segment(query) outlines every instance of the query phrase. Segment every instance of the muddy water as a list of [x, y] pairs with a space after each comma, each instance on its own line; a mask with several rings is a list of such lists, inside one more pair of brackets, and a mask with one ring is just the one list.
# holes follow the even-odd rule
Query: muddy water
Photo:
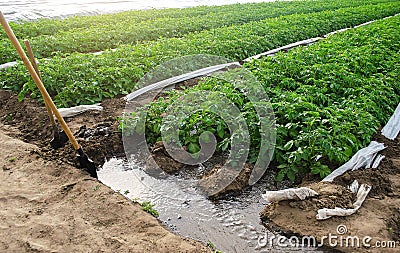
[[266, 2], [271, 0], [264, 1], [260, 0], [161, 0], [118, 0], [114, 1], [106, 0], [66, 0], [62, 1], [56, 0], [16, 0], [12, 1], [8, 0], [0, 0], [0, 9], [8, 20], [12, 21], [21, 20], [32, 20], [40, 18], [60, 18], [75, 15], [89, 15], [109, 13], [134, 9], [167, 8], [180, 8], [197, 6], [202, 5], [220, 5], [237, 3], [256, 2]]
[[[252, 189], [245, 192], [239, 196], [216, 202], [212, 202], [195, 189], [195, 180], [177, 176], [161, 179], [154, 178], [143, 172], [140, 167], [132, 163], [128, 164], [121, 160], [111, 158], [98, 173], [99, 180], [132, 200], [149, 201], [155, 205], [155, 209], [160, 213], [159, 219], [171, 229], [181, 235], [205, 242], [211, 241], [222, 252], [241, 252], [245, 253], [252, 252], [301, 252], [307, 249], [291, 248], [273, 248], [263, 245], [262, 239], [271, 234], [260, 222], [259, 214], [266, 202], [261, 198], [261, 194], [274, 176], [263, 179], [264, 181], [256, 184]], [[318, 252], [309, 249], [307, 251]]]

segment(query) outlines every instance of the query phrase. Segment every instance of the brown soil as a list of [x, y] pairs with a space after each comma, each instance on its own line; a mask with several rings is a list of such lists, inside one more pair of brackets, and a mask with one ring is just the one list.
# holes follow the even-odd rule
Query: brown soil
[[[53, 151], [48, 144], [52, 137], [52, 133], [45, 107], [29, 98], [19, 103], [15, 94], [0, 90], [0, 171], [2, 179], [0, 183], [0, 252], [211, 252], [208, 248], [197, 242], [174, 235], [162, 226], [158, 220], [142, 210], [141, 207], [92, 178], [85, 172], [76, 168], [77, 164], [75, 152], [68, 142], [63, 148]], [[121, 115], [125, 102], [118, 98], [103, 101], [104, 112], [92, 111], [66, 120], [87, 154], [98, 165], [102, 165], [107, 157], [124, 155], [121, 134], [117, 131], [118, 125], [116, 117]]]
[[[214, 162], [211, 169], [207, 169], [199, 175], [194, 175], [195, 178], [199, 178], [199, 186], [201, 190], [210, 197], [215, 199], [225, 196], [228, 194], [238, 194], [249, 185], [248, 183], [254, 166], [250, 164], [245, 164], [243, 168], [237, 176], [233, 171], [234, 170], [227, 169], [222, 172], [222, 168], [226, 161], [222, 160], [223, 161]], [[146, 166], [150, 171], [154, 168], [160, 168], [165, 172], [169, 174], [175, 174], [184, 169], [188, 169], [193, 168], [193, 166], [185, 165], [174, 160], [167, 152], [162, 142], [156, 142], [151, 150], [151, 155], [154, 161], [148, 160]], [[220, 185], [229, 180], [231, 183], [225, 187], [220, 187]], [[214, 194], [216, 188], [223, 189]], [[184, 158], [180, 160], [185, 160]]]
[[[43, 105], [32, 99], [26, 98], [19, 103], [15, 94], [0, 90], [0, 122], [4, 124], [9, 131], [11, 136], [36, 145], [41, 149], [41, 155], [44, 159], [53, 160], [59, 160], [77, 167], [77, 162], [75, 158], [75, 152], [68, 142], [65, 146], [55, 151], [50, 147], [49, 143], [53, 136], [46, 109]], [[102, 102], [103, 111], [90, 111], [74, 117], [65, 119], [80, 144], [88, 156], [94, 161], [96, 165], [102, 165], [106, 158], [117, 156], [124, 156], [124, 150], [121, 135], [118, 131], [118, 122], [116, 118], [121, 115], [125, 104], [124, 100], [116, 98], [117, 99], [107, 99]], [[96, 129], [105, 129], [105, 131], [96, 131]], [[88, 134], [81, 134], [79, 138], [79, 133], [85, 132]], [[86, 131], [81, 130], [86, 127]]]
[[[304, 201], [284, 201], [266, 206], [260, 215], [267, 226], [287, 235], [313, 236], [319, 240], [330, 233], [337, 236], [337, 227], [342, 224], [347, 226], [348, 232], [343, 236], [357, 236], [362, 239], [365, 235], [373, 238], [370, 244], [374, 246], [376, 241], [391, 241], [395, 240], [397, 244], [395, 249], [373, 247], [369, 248], [363, 247], [358, 248], [337, 246], [333, 249], [345, 252], [397, 252], [400, 246], [399, 242], [400, 216], [400, 138], [391, 141], [378, 134], [373, 139], [386, 144], [387, 148], [381, 152], [386, 157], [377, 169], [368, 169], [349, 172], [336, 179], [333, 183], [306, 183], [301, 186], [307, 186], [317, 191], [320, 195]], [[318, 209], [339, 207], [346, 208], [351, 208], [356, 196], [345, 188], [356, 179], [361, 183], [372, 184], [372, 189], [364, 203], [357, 213], [346, 217], [335, 217], [325, 220], [319, 221], [315, 218]], [[324, 240], [324, 245], [329, 246], [328, 241]]]
[[[141, 252], [208, 252], [202, 245], [178, 237], [165, 230], [156, 220], [145, 213], [139, 207], [90, 177], [84, 172], [73, 168], [78, 166], [73, 148], [68, 144], [56, 151], [52, 150], [49, 145], [52, 133], [45, 107], [32, 99], [26, 99], [20, 104], [15, 94], [0, 90], [0, 132], [6, 132], [10, 136], [35, 145], [30, 145], [5, 136], [1, 133], [0, 162], [2, 177], [0, 199], [0, 237], [0, 251], [15, 252], [25, 251], [52, 252], [62, 251], [93, 252], [99, 251], [118, 252], [124, 251]], [[386, 157], [378, 169], [350, 172], [335, 180], [334, 184], [306, 183], [321, 195], [302, 201], [285, 201], [267, 206], [261, 215], [267, 227], [273, 228], [289, 235], [312, 235], [318, 238], [334, 232], [339, 224], [345, 224], [349, 230], [349, 234], [361, 237], [368, 235], [377, 240], [399, 240], [400, 172], [400, 140], [390, 141], [377, 134], [374, 138], [389, 147], [382, 152]], [[69, 125], [88, 156], [98, 165], [102, 165], [107, 157], [124, 156], [124, 149], [116, 118], [121, 115], [126, 101], [116, 98], [103, 101], [104, 111], [87, 112], [66, 121]], [[338, 217], [322, 221], [315, 220], [316, 211], [323, 207], [332, 208], [336, 207], [351, 208], [356, 196], [345, 188], [355, 179], [373, 186], [367, 199], [360, 210], [355, 214], [346, 218]], [[174, 173], [182, 169], [182, 164], [173, 163], [162, 147], [156, 148], [152, 152], [155, 160], [166, 172]], [[236, 192], [246, 187], [251, 168], [246, 167], [234, 181], [221, 193]], [[383, 252], [388, 249], [360, 249], [335, 247], [346, 252], [362, 251], [371, 252]], [[218, 173], [218, 164], [202, 178], [210, 178]]]
[[400, 207], [398, 206], [393, 208], [392, 216], [390, 218], [389, 216], [388, 222], [387, 222], [390, 233], [392, 233], [392, 238], [395, 240], [399, 241], [400, 239]]
[[[199, 183], [200, 188], [208, 195], [213, 198], [217, 198], [226, 194], [231, 193], [237, 194], [244, 189], [249, 186], [248, 182], [253, 168], [253, 166], [249, 164], [245, 164], [243, 168], [236, 177], [236, 173], [229, 169], [230, 168], [222, 170], [223, 166], [219, 164], [217, 164], [208, 172], [203, 175], [200, 180]], [[225, 187], [224, 186], [228, 179], [231, 183]], [[215, 190], [213, 189], [222, 189], [221, 190], [214, 194]]]
[[139, 205], [130, 201], [80, 170], [62, 162], [50, 161], [41, 158], [41, 151], [37, 146], [14, 139], [5, 135], [2, 130], [0, 134], [0, 172], [1, 176], [0, 187], [0, 252], [167, 252], [210, 252], [210, 250], [201, 244], [188, 239], [184, 239], [166, 230], [156, 218], [143, 211]]
[[148, 165], [146, 167], [150, 170], [154, 168], [160, 168], [164, 171], [169, 174], [172, 174], [177, 172], [181, 170], [184, 166], [184, 164], [178, 162], [173, 159], [168, 153], [163, 144], [163, 142], [158, 142], [156, 143], [155, 143], [151, 150], [151, 156], [154, 160], [154, 162], [149, 160], [146, 165]]

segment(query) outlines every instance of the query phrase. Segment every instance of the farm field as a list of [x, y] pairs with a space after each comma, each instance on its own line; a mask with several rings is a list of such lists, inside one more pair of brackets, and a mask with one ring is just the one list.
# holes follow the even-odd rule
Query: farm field
[[[377, 4], [390, 1], [375, 0], [346, 2], [340, 1], [316, 1], [305, 3], [295, 1], [291, 2], [267, 3], [247, 4], [244, 9], [242, 4], [224, 6], [187, 8], [182, 10], [176, 9], [141, 11], [131, 11], [123, 13], [95, 16], [72, 18], [64, 20], [43, 20], [35, 22], [19, 23], [11, 23], [16, 35], [22, 38], [29, 38], [30, 42], [35, 49], [36, 57], [41, 58], [50, 57], [56, 54], [63, 54], [75, 52], [95, 52], [114, 48], [124, 44], [135, 44], [146, 41], [152, 41], [161, 38], [168, 38], [181, 37], [188, 33], [207, 30], [227, 26], [244, 24], [253, 21], [259, 21], [269, 18], [298, 13], [309, 13], [327, 10], [371, 4]], [[18, 56], [8, 39], [2, 39], [0, 43], [1, 49], [0, 62], [4, 63], [16, 60]]]
[[[212, 93], [227, 100], [237, 109], [236, 119], [243, 119], [249, 139], [245, 168], [233, 182], [211, 198], [226, 201], [241, 201], [240, 194], [251, 191], [250, 174], [262, 162], [269, 164], [266, 174], [253, 188], [271, 190], [310, 185], [316, 189], [324, 189], [318, 182], [349, 160], [372, 141], [380, 141], [389, 147], [382, 153], [387, 157], [377, 169], [363, 172], [348, 172], [331, 184], [343, 193], [322, 194], [310, 200], [288, 201], [268, 206], [259, 214], [265, 227], [273, 232], [282, 231], [286, 235], [312, 235], [319, 239], [340, 224], [347, 224], [360, 235], [399, 243], [399, 203], [398, 186], [400, 171], [398, 151], [399, 137], [389, 141], [379, 133], [400, 103], [400, 15], [400, 2], [390, 0], [345, 1], [306, 0], [158, 10], [132, 11], [99, 16], [77, 17], [60, 20], [41, 20], [34, 22], [10, 23], [18, 39], [30, 39], [44, 84], [58, 108], [100, 103], [104, 110], [86, 112], [67, 121], [90, 158], [100, 167], [111, 157], [125, 158], [124, 138], [144, 133], [151, 157], [165, 164], [161, 166], [171, 177], [178, 176], [180, 170], [194, 169], [174, 160], [160, 143], [178, 142], [194, 158], [202, 153], [202, 145], [211, 141], [204, 133], [213, 134], [216, 141], [214, 160], [220, 161], [195, 174], [184, 174], [194, 180], [201, 180], [218, 173], [220, 167], [243, 129], [232, 130], [217, 112], [227, 112], [224, 107], [202, 108], [179, 122], [169, 114], [172, 107], [184, 111], [186, 106], [178, 107], [186, 97], [197, 101], [192, 94]], [[36, 166], [44, 166], [45, 180], [51, 180], [51, 187], [63, 189], [62, 193], [78, 202], [61, 201], [71, 213], [75, 204], [84, 204], [84, 187], [100, 187], [101, 191], [90, 195], [98, 200], [109, 193], [114, 200], [129, 206], [123, 217], [130, 212], [141, 213], [140, 206], [114, 195], [87, 179], [83, 172], [76, 169], [75, 151], [68, 145], [53, 151], [48, 144], [52, 134], [41, 96], [24, 65], [19, 61], [17, 65], [0, 70], [0, 138], [5, 143], [0, 150], [4, 177], [10, 182], [32, 175], [31, 189], [40, 182], [41, 172], [23, 165], [32, 159]], [[214, 55], [241, 65], [216, 74], [179, 83], [171, 90], [165, 91], [132, 114], [124, 114], [125, 101], [122, 97], [140, 88], [142, 79], [158, 65], [174, 59], [194, 55]], [[126, 238], [129, 224], [118, 218], [118, 208], [114, 206], [110, 215], [111, 224], [88, 224], [94, 231], [98, 225], [113, 243], [104, 242], [96, 231], [93, 235], [96, 244], [84, 250], [135, 248], [167, 252], [175, 247], [190, 252], [229, 252], [233, 249], [212, 240], [197, 242], [179, 237], [167, 231], [150, 216], [136, 222], [145, 229], [138, 234], [141, 242], [136, 245]], [[316, 226], [315, 213], [322, 206], [350, 208], [357, 198], [346, 188], [355, 179], [372, 186], [372, 190], [360, 212], [348, 217], [333, 218]], [[21, 236], [13, 229], [13, 236], [19, 239], [12, 244], [5, 238], [0, 241], [2, 247], [51, 250], [52, 241], [61, 239], [47, 232], [48, 241], [23, 241], [30, 231], [24, 228]], [[330, 35], [310, 45], [302, 46], [270, 56], [243, 62], [247, 58], [295, 42], [324, 35], [345, 28], [352, 29]], [[252, 87], [249, 83], [230, 82], [220, 77], [243, 77], [244, 73], [252, 74], [268, 98], [254, 102], [249, 97]], [[0, 32], [0, 62], [17, 61], [17, 55], [4, 33]], [[167, 76], [214, 64], [205, 57], [203, 61], [178, 64]], [[167, 123], [179, 125], [179, 135], [169, 137], [163, 133]], [[155, 241], [159, 235], [172, 240], [146, 244], [146, 232]], [[56, 175], [48, 167], [58, 165], [72, 169], [71, 173], [57, 171]], [[23, 200], [14, 198], [15, 189], [0, 197], [21, 204]], [[331, 247], [325, 243], [325, 247], [313, 250], [330, 250], [334, 248], [343, 252], [353, 252], [353, 248]], [[126, 235], [117, 240], [113, 222], [118, 223]], [[87, 208], [77, 215], [84, 220], [90, 209], [95, 207], [95, 201], [90, 201]], [[0, 218], [16, 220], [11, 211], [0, 214]], [[261, 127], [270, 123], [275, 133], [269, 134]], [[374, 248], [361, 247], [359, 252], [382, 252]], [[148, 222], [158, 231], [153, 235], [143, 223]], [[261, 119], [259, 113], [263, 109], [274, 115]], [[40, 216], [26, 217], [25, 228]], [[32, 205], [46, 211], [46, 206], [28, 201]], [[60, 206], [51, 205], [49, 211], [60, 212]], [[290, 225], [283, 215], [288, 215], [297, 227]], [[273, 180], [263, 186], [267, 173]], [[69, 221], [62, 224], [66, 230], [73, 224]], [[150, 204], [145, 210], [155, 215]], [[85, 225], [73, 223], [77, 228], [84, 229]], [[355, 28], [351, 28], [371, 21], [375, 22]], [[26, 194], [39, 194], [28, 189]], [[237, 166], [234, 159], [229, 166]], [[59, 175], [65, 178], [57, 183]], [[274, 144], [267, 147], [266, 140]], [[25, 144], [11, 138], [31, 143]], [[86, 245], [86, 240], [76, 242]], [[58, 250], [63, 246], [57, 242]], [[49, 226], [57, 226], [53, 221]]]
[[[277, 136], [274, 160], [280, 169], [278, 180], [287, 177], [293, 181], [298, 174], [311, 173], [325, 177], [335, 168], [349, 160], [356, 152], [369, 144], [373, 135], [380, 126], [384, 126], [394, 111], [400, 99], [399, 64], [398, 40], [400, 35], [397, 28], [400, 23], [400, 17], [397, 16], [389, 19], [331, 36], [324, 40], [308, 47], [294, 49], [289, 52], [247, 63], [243, 66], [252, 71], [262, 85], [268, 96], [276, 118]], [[223, 97], [231, 98], [246, 120], [248, 126], [259, 126], [259, 121], [254, 108], [246, 97], [237, 87], [218, 78], [206, 78], [197, 85], [184, 91], [173, 91], [168, 94], [168, 99], [161, 98], [145, 108], [148, 112], [145, 125], [147, 140], [153, 144], [161, 139], [162, 119], [168, 107], [181, 99], [183, 95], [201, 91], [211, 91], [221, 93]], [[196, 153], [199, 149], [200, 134], [207, 130], [218, 135], [218, 146], [221, 150], [229, 147], [222, 145], [231, 137], [227, 125], [220, 122], [219, 116], [211, 113], [204, 116], [197, 113], [186, 119], [181, 130], [187, 134], [180, 136], [182, 142], [194, 147], [192, 152]], [[261, 135], [258, 127], [249, 128], [251, 140], [249, 161], [254, 162], [253, 157], [266, 156], [267, 153], [259, 154]], [[197, 135], [189, 134], [197, 125]], [[321, 159], [316, 161], [318, 155]], [[131, 122], [136, 122], [134, 117]]]
[[[66, 57], [56, 56], [47, 60], [42, 60], [40, 70], [43, 74], [43, 81], [58, 106], [67, 107], [82, 104], [91, 104], [102, 101], [103, 98], [111, 98], [118, 94], [126, 94], [134, 90], [136, 82], [148, 71], [164, 61], [185, 55], [200, 54], [211, 54], [225, 57], [232, 60], [242, 60], [250, 56], [284, 45], [312, 37], [320, 36], [336, 30], [357, 25], [375, 19], [396, 14], [400, 7], [400, 2], [390, 2], [374, 5], [368, 5], [357, 7], [340, 8], [336, 10], [302, 14], [287, 15], [246, 24], [223, 27], [197, 33], [190, 33], [180, 38], [167, 38], [135, 45], [124, 45], [113, 50], [109, 50], [100, 55], [74, 53]], [[21, 64], [0, 72], [1, 84], [3, 88], [20, 93], [21, 97], [31, 94], [37, 98], [39, 94], [33, 82]], [[63, 86], [57, 85], [61, 82]]]

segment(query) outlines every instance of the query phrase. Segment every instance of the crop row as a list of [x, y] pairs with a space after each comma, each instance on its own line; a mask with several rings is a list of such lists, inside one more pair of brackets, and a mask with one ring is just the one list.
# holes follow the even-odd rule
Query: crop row
[[[100, 55], [90, 55], [76, 53], [64, 58], [58, 56], [40, 63], [39, 67], [46, 87], [59, 106], [68, 106], [98, 102], [105, 98], [133, 91], [138, 80], [148, 71], [166, 60], [185, 55], [196, 54], [209, 54], [222, 56], [229, 59], [240, 60], [259, 53], [300, 40], [322, 35], [346, 27], [351, 27], [370, 20], [377, 19], [397, 13], [400, 9], [400, 2], [372, 5], [306, 14], [297, 14], [269, 19], [257, 22], [251, 22], [244, 25], [220, 28], [198, 33], [189, 34], [181, 38], [160, 39], [159, 41], [131, 46], [122, 46], [113, 51], [106, 51]], [[38, 97], [39, 93], [24, 67], [20, 64], [6, 70], [0, 71], [1, 87], [20, 93], [20, 99], [29, 93], [34, 97]]]
[[[245, 67], [255, 75], [271, 101], [264, 105], [273, 107], [276, 121], [276, 147], [274, 155], [274, 163], [280, 171], [277, 179], [281, 180], [286, 176], [293, 181], [297, 175], [310, 172], [323, 177], [330, 173], [330, 169], [343, 164], [358, 150], [368, 145], [372, 136], [378, 128], [387, 122], [400, 100], [400, 29], [400, 15], [361, 28], [350, 30], [342, 34], [337, 34], [309, 47], [295, 49], [287, 53], [281, 53], [275, 56], [246, 63]], [[173, 91], [168, 93], [168, 99], [160, 98], [146, 107], [147, 115], [145, 127], [147, 140], [151, 143], [161, 140], [161, 129], [165, 129], [161, 122], [168, 117], [166, 113], [170, 105], [178, 106], [183, 97], [203, 91], [211, 91], [229, 99], [239, 108], [248, 125], [251, 143], [249, 161], [254, 162], [258, 157], [267, 155], [259, 152], [262, 133], [258, 127], [263, 119], [258, 117], [252, 103], [248, 99], [235, 85], [216, 77], [210, 77], [202, 80], [198, 85], [183, 91]], [[214, 133], [217, 138], [219, 150], [225, 150], [229, 145], [231, 135], [227, 127], [216, 114], [208, 112], [197, 112], [186, 118], [184, 123], [174, 122], [180, 125], [180, 142], [188, 148], [189, 152], [195, 153], [200, 150], [199, 142], [200, 134], [206, 131]], [[135, 118], [126, 118], [120, 123], [123, 128], [137, 131], [135, 124], [131, 124], [139, 114], [134, 114]]]
[[[270, 11], [273, 12], [281, 8], [301, 7], [307, 4], [311, 3], [319, 5], [325, 1], [320, 0], [300, 0], [302, 1], [279, 2], [269, 3], [271, 2], [261, 3], [237, 4], [218, 6], [200, 6], [188, 8], [174, 8], [162, 9], [140, 10], [132, 10], [118, 13], [88, 16], [75, 16], [63, 19], [40, 19], [33, 21], [11, 22], [10, 25], [17, 36], [29, 38], [41, 35], [52, 35], [59, 32], [64, 32], [73, 29], [87, 28], [108, 25], [114, 25], [123, 22], [134, 22], [139, 23], [148, 20], [153, 20], [161, 18], [174, 18], [192, 16], [199, 16], [212, 13], [216, 14], [229, 12], [237, 9], [258, 8], [262, 8], [271, 7]], [[355, 6], [365, 4], [388, 2], [391, 0], [355, 0]], [[337, 7], [342, 8], [348, 6], [348, 1], [340, 1], [336, 0]], [[3, 31], [0, 32], [3, 36]]]
[[216, 13], [228, 11], [234, 6], [216, 6], [212, 8], [208, 6], [201, 6], [181, 9], [179, 8], [157, 9], [143, 10], [131, 10], [123, 12], [108, 14], [89, 16], [77, 16], [61, 19], [40, 19], [33, 21], [10, 22], [10, 25], [18, 36], [27, 37], [34, 37], [42, 35], [51, 35], [60, 32], [64, 32], [73, 29], [85, 29], [96, 26], [113, 25], [126, 21], [139, 23], [144, 21], [162, 18], [171, 18], [191, 16], [198, 16], [207, 14], [212, 12]]
[[[139, 42], [146, 41], [155, 40], [161, 37], [180, 37], [188, 33], [226, 26], [243, 24], [252, 21], [258, 21], [268, 18], [297, 13], [308, 13], [325, 10], [331, 10], [346, 7], [350, 7], [364, 5], [370, 2], [372, 3], [389, 2], [393, 0], [346, 1], [340, 0], [327, 1], [318, 1], [301, 1], [273, 3], [265, 3], [238, 5], [239, 4], [219, 7], [215, 10], [211, 7], [210, 12], [204, 13], [207, 7], [195, 8], [191, 11], [187, 9], [182, 10], [182, 16], [175, 15], [158, 18], [154, 18], [138, 22], [138, 16], [132, 15], [132, 17], [126, 15], [126, 13], [110, 15], [111, 17], [118, 16], [126, 17], [123, 19], [117, 18], [111, 22], [100, 22], [96, 25], [92, 24], [88, 27], [71, 28], [68, 30], [60, 30], [56, 33], [51, 33], [46, 29], [39, 35], [32, 36], [34, 33], [29, 34], [29, 28], [25, 28], [28, 35], [21, 32], [23, 26], [32, 26], [38, 22], [26, 23], [18, 28], [16, 32], [20, 38], [31, 37], [30, 42], [35, 51], [36, 58], [52, 57], [55, 54], [60, 54], [76, 52], [86, 53], [99, 51], [116, 47], [122, 44], [135, 44]], [[18, 59], [18, 56], [8, 39], [4, 38], [0, 43], [0, 62], [4, 63]], [[76, 21], [80, 19], [72, 18]], [[85, 22], [86, 16], [82, 22]], [[189, 15], [192, 11], [193, 15]]]

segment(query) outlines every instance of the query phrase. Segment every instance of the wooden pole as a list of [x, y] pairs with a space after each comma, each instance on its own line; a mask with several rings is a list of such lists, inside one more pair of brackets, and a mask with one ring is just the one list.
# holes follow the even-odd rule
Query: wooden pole
[[[34, 55], [32, 49], [28, 40], [24, 40], [24, 43], [26, 47], [30, 61], [40, 79], [42, 80], [39, 69], [38, 68]], [[53, 127], [57, 124], [56, 123], [54, 119], [53, 113], [46, 101], [45, 104], [49, 117], [51, 124]]]

